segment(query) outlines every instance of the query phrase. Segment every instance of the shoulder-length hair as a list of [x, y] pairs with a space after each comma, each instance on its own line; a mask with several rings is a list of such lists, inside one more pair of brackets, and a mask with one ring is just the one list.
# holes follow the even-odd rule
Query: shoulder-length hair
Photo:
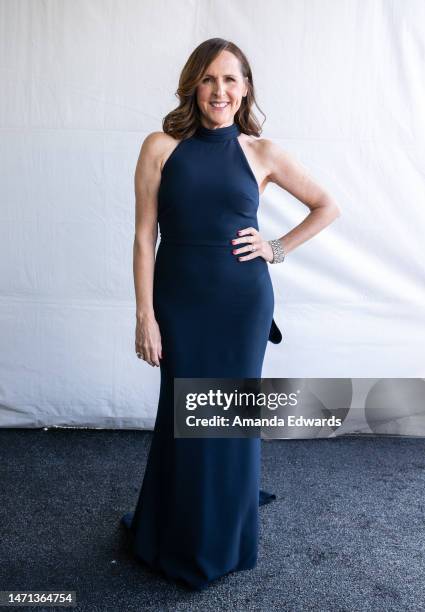
[[175, 94], [180, 101], [179, 106], [165, 116], [162, 123], [164, 132], [179, 140], [192, 136], [201, 124], [200, 112], [196, 99], [196, 89], [209, 65], [218, 55], [221, 51], [226, 50], [232, 53], [238, 58], [242, 74], [248, 84], [248, 89], [246, 97], [242, 98], [241, 104], [233, 119], [242, 132], [249, 135], [260, 136], [262, 129], [251, 108], [254, 104], [259, 108], [256, 102], [251, 67], [244, 53], [232, 42], [219, 38], [211, 38], [200, 44], [190, 55], [180, 75], [178, 88]]

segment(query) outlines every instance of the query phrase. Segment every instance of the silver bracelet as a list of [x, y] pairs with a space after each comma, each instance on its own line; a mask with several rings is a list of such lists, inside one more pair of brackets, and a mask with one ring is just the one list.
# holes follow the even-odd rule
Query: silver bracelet
[[268, 262], [272, 264], [284, 262], [285, 255], [281, 242], [278, 238], [274, 240], [270, 240], [268, 241], [272, 249], [273, 253], [273, 260], [270, 262]]

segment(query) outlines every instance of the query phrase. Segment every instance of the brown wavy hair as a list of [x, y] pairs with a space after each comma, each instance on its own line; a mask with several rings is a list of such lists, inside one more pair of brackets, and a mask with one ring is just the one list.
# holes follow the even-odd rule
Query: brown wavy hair
[[[173, 110], [164, 117], [162, 124], [164, 132], [179, 140], [192, 136], [201, 124], [201, 118], [196, 99], [196, 89], [205, 71], [213, 60], [218, 56], [221, 51], [226, 50], [234, 54], [239, 61], [242, 76], [247, 77], [248, 89], [246, 97], [242, 98], [241, 104], [233, 119], [242, 132], [249, 135], [260, 136], [262, 129], [252, 110], [254, 104], [259, 108], [256, 102], [251, 67], [244, 53], [233, 42], [219, 38], [211, 38], [201, 43], [191, 54], [181, 72], [177, 91], [174, 93], [180, 102], [177, 108]], [[264, 117], [264, 113], [259, 109]]]

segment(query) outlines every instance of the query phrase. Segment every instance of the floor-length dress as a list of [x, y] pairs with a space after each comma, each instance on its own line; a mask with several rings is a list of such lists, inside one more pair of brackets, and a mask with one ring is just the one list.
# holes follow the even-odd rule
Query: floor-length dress
[[257, 562], [259, 505], [270, 502], [276, 496], [260, 490], [261, 438], [173, 438], [173, 377], [202, 378], [260, 378], [267, 342], [280, 343], [282, 335], [273, 318], [274, 296], [267, 262], [260, 256], [242, 262], [232, 252], [231, 240], [238, 237], [238, 229], [253, 227], [258, 230], [257, 213], [259, 202], [258, 184], [238, 139], [240, 128], [234, 123], [226, 127], [210, 129], [200, 125], [193, 136], [180, 141], [164, 164], [158, 195], [158, 220], [161, 238], [155, 261], [153, 299], [154, 312], [161, 332], [163, 358], [160, 362], [161, 380], [158, 409], [149, 456], [136, 508], [120, 519], [131, 531], [133, 551], [137, 557], [169, 578], [183, 581], [192, 589], [203, 589], [213, 580], [230, 572], [253, 568]]

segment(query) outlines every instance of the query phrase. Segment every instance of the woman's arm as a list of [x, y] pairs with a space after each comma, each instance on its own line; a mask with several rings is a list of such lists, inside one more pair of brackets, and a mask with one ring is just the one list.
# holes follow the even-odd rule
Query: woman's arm
[[133, 271], [136, 302], [136, 317], [137, 321], [136, 336], [136, 352], [142, 353], [142, 358], [152, 365], [160, 365], [158, 360], [162, 355], [160, 335], [153, 308], [153, 284], [156, 242], [158, 233], [157, 221], [158, 211], [157, 197], [161, 176], [161, 162], [164, 149], [164, 134], [160, 132], [154, 132], [146, 137], [142, 145], [136, 167], [134, 183], [135, 187], [135, 233], [133, 249]]
[[265, 165], [269, 170], [268, 180], [286, 190], [308, 207], [311, 211], [301, 223], [279, 239], [283, 246], [284, 254], [288, 253], [311, 238], [335, 220], [341, 213], [340, 209], [327, 191], [310, 177], [306, 169], [290, 155], [269, 139], [262, 139], [263, 150], [262, 155]]

